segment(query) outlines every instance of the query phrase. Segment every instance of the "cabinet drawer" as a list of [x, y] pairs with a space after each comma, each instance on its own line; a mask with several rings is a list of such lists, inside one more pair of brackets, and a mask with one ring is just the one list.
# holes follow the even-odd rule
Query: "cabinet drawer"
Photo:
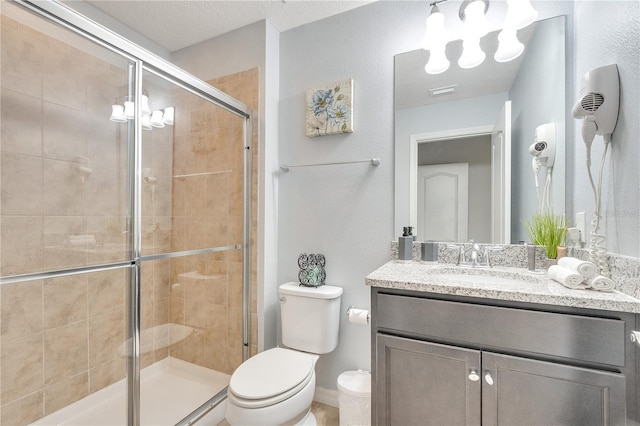
[[580, 361], [618, 366], [624, 366], [625, 324], [622, 320], [600, 318], [575, 315], [533, 311], [522, 309], [497, 307], [386, 294], [378, 294], [375, 314], [378, 329], [392, 330], [452, 342], [476, 344], [479, 348], [489, 347], [506, 349], [559, 357]]

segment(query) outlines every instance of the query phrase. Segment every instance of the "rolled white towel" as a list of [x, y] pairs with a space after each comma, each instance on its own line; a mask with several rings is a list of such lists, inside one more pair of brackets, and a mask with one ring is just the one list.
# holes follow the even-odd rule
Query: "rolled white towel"
[[563, 257], [558, 260], [558, 266], [568, 269], [581, 275], [584, 279], [588, 279], [598, 274], [598, 270], [597, 266], [593, 263], [589, 261], [583, 261], [579, 259], [572, 257]]
[[550, 278], [568, 288], [573, 289], [584, 289], [588, 286], [584, 284], [582, 275], [563, 267], [557, 265], [553, 265], [549, 267], [547, 274]]
[[595, 290], [609, 292], [614, 290], [615, 283], [610, 278], [599, 275], [586, 279], [585, 282], [587, 285]]

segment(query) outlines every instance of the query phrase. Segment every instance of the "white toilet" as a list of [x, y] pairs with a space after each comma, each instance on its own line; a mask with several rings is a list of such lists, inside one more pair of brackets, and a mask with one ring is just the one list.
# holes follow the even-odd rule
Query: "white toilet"
[[310, 410], [315, 390], [315, 364], [319, 355], [333, 351], [337, 345], [339, 329], [340, 309], [340, 298], [343, 292], [342, 288], [326, 285], [319, 287], [303, 287], [295, 282], [282, 284], [279, 288], [281, 316], [282, 343], [289, 348], [275, 348], [260, 353], [249, 359], [237, 368], [231, 377], [227, 395], [226, 418], [231, 425], [316, 425], [316, 420]]

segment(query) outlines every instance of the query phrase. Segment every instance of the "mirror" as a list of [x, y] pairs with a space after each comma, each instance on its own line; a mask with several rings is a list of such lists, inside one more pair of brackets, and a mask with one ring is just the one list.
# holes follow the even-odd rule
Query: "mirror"
[[[482, 38], [481, 46], [487, 57], [481, 65], [472, 69], [462, 69], [456, 63], [462, 51], [462, 40], [448, 42], [446, 54], [451, 64], [449, 70], [437, 75], [428, 75], [424, 69], [430, 53], [422, 49], [395, 55], [395, 231], [409, 224], [415, 227], [419, 240], [429, 240], [465, 242], [470, 239], [487, 243], [517, 243], [528, 240], [522, 221], [536, 213], [543, 207], [561, 215], [565, 207], [565, 16], [559, 16], [537, 22], [517, 32], [518, 37], [525, 46], [524, 53], [511, 62], [499, 63], [492, 59], [498, 44], [496, 31]], [[551, 122], [555, 127], [555, 158], [552, 167], [541, 167], [537, 174], [539, 183], [537, 189], [531, 151], [537, 127]]]

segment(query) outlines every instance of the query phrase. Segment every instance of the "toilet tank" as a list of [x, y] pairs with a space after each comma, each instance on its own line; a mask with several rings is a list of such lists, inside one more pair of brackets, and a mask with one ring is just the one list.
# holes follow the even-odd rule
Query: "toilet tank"
[[338, 287], [325, 285], [318, 287], [305, 287], [296, 282], [283, 284], [279, 288], [279, 293], [281, 312], [282, 343], [289, 348], [311, 353], [322, 354], [328, 353], [334, 350], [338, 342], [340, 314], [340, 299], [344, 289]]

